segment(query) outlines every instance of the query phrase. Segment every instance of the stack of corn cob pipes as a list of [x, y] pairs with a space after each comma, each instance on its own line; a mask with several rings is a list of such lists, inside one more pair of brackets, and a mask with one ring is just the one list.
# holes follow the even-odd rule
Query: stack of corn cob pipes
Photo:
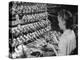
[[[9, 30], [12, 35], [12, 36], [8, 39], [12, 41], [12, 43], [10, 43], [12, 47], [15, 47], [14, 51], [15, 50], [14, 54], [12, 51], [11, 56], [13, 58], [15, 58], [20, 57], [23, 53], [23, 51], [26, 51], [27, 58], [28, 57], [33, 57], [29, 54], [31, 53], [27, 51], [29, 50], [32, 49], [31, 51], [33, 50], [40, 51], [41, 53], [44, 51], [41, 51], [42, 46], [47, 45], [48, 42], [46, 42], [46, 37], [45, 37], [48, 32], [50, 32], [51, 28], [51, 23], [48, 19], [47, 7], [46, 4], [34, 3], [36, 4], [32, 3], [17, 2], [12, 2], [11, 5], [12, 3], [12, 7], [10, 9], [10, 13], [12, 16], [12, 18], [8, 21], [12, 24], [9, 24]], [[16, 52], [18, 47], [19, 46], [23, 46], [21, 50], [21, 54]], [[30, 48], [31, 46], [35, 46], [37, 48]], [[24, 43], [26, 43], [25, 46], [27, 47], [24, 47]]]
[[24, 13], [32, 13], [39, 12], [43, 12], [47, 10], [46, 5], [47, 4], [41, 3], [43, 4], [37, 3], [32, 3], [34, 4], [30, 3], [26, 3], [28, 4], [22, 2], [18, 3], [20, 2], [12, 2], [13, 5], [11, 10], [13, 11], [11, 13], [15, 14], [16, 13], [20, 14], [21, 12], [21, 14]]

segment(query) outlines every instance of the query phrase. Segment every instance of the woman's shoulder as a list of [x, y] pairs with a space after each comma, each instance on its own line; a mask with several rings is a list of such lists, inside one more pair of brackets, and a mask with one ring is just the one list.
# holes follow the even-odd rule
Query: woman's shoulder
[[71, 39], [71, 40], [75, 38], [75, 34], [73, 30], [66, 30], [62, 35], [63, 37], [67, 39]]
[[75, 34], [73, 30], [66, 30], [66, 32], [64, 32], [68, 35], [74, 36]]

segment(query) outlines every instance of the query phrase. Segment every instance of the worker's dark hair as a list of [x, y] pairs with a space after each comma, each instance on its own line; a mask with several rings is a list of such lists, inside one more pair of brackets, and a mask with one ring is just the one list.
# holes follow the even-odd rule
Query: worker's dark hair
[[69, 29], [71, 29], [71, 27], [73, 24], [72, 13], [71, 12], [64, 9], [63, 9], [58, 12], [58, 16], [62, 17], [62, 20], [65, 20], [66, 24], [66, 28]]

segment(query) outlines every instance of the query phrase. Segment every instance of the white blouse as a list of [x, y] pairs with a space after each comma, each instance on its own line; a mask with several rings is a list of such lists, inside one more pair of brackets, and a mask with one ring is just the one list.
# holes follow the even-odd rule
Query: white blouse
[[61, 56], [65, 55], [69, 55], [71, 52], [72, 51], [76, 48], [76, 41], [75, 34], [73, 30], [66, 30], [61, 36], [59, 39], [60, 40], [58, 45], [59, 47], [58, 55]]

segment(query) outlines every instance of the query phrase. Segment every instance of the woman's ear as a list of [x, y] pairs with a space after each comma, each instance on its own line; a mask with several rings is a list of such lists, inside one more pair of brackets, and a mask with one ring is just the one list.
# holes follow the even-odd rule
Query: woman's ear
[[58, 22], [61, 22], [62, 18], [61, 16], [58, 16]]
[[66, 25], [66, 21], [64, 20], [62, 20], [63, 25], [67, 26]]

